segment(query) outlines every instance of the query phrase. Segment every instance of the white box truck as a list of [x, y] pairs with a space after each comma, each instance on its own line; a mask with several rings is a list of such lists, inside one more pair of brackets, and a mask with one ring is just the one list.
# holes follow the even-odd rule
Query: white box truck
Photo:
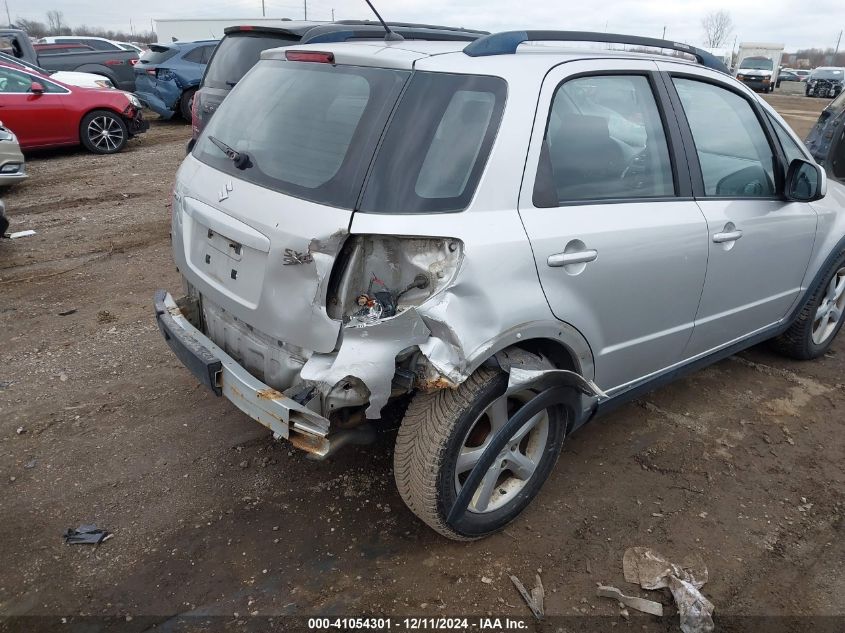
[[765, 92], [772, 92], [776, 85], [784, 48], [784, 44], [756, 43], [740, 43], [734, 76], [754, 90]]

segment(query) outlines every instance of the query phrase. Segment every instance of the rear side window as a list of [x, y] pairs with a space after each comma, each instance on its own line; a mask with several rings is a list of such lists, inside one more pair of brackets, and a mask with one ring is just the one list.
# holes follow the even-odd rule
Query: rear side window
[[160, 64], [172, 58], [178, 53], [178, 49], [174, 47], [169, 47], [154, 45], [152, 45], [149, 50], [143, 53], [140, 57], [140, 59], [150, 64]]
[[[332, 206], [350, 209], [354, 207], [379, 137], [409, 72], [387, 69], [267, 60], [259, 63], [227, 98], [211, 120], [192, 152], [198, 159], [235, 177], [293, 196]], [[215, 140], [249, 156], [250, 165], [244, 169], [238, 169]]]
[[288, 46], [297, 42], [299, 38], [293, 36], [287, 37], [282, 35], [274, 36], [247, 33], [225, 36], [218, 46], [213, 58], [207, 69], [202, 85], [214, 88], [230, 89], [258, 62], [261, 52], [268, 49]]
[[422, 213], [459, 211], [468, 206], [487, 161], [501, 118], [507, 92], [507, 84], [503, 79], [485, 76], [416, 72], [398, 106], [377, 156], [362, 199], [360, 211], [378, 213]]
[[184, 55], [183, 59], [187, 61], [199, 64], [202, 63], [204, 47], [196, 47]]
[[541, 173], [549, 163], [559, 203], [589, 200], [669, 197], [675, 194], [672, 167], [663, 123], [648, 79], [644, 76], [602, 76], [574, 78], [561, 85], [556, 93], [551, 107], [542, 157]]
[[748, 101], [730, 90], [706, 82], [674, 77], [674, 82], [692, 133], [704, 181], [706, 196], [735, 197], [770, 197], [775, 195], [774, 170], [774, 155], [761, 125]]

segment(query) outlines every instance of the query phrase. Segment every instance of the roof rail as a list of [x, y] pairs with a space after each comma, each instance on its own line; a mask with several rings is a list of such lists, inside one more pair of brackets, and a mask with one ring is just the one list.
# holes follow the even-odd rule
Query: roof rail
[[[341, 42], [353, 39], [385, 39], [385, 29], [380, 25], [350, 25], [328, 24], [314, 27], [303, 36], [300, 44]], [[432, 27], [415, 27], [395, 26], [391, 25], [391, 30], [406, 39], [441, 41], [464, 41], [471, 42], [485, 35], [484, 33], [459, 29]]]
[[472, 57], [500, 55], [515, 53], [519, 45], [525, 42], [553, 41], [614, 43], [668, 49], [683, 52], [693, 56], [703, 66], [719, 71], [730, 74], [723, 62], [707, 51], [682, 43], [654, 38], [597, 32], [528, 30], [500, 32], [479, 38], [464, 48], [464, 53]]
[[[415, 23], [387, 21], [386, 24], [391, 27], [404, 27], [413, 28], [434, 29], [448, 31], [454, 31], [470, 33], [474, 33], [480, 35], [490, 35], [489, 31], [459, 27], [429, 24], [425, 23]], [[339, 20], [333, 23], [335, 24], [369, 26], [376, 26], [382, 28], [380, 22], [372, 20], [353, 20]]]

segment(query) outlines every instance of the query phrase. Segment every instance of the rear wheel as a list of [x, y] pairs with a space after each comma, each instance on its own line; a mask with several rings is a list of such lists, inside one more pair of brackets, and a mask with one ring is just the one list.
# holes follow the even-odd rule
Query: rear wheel
[[774, 339], [773, 345], [776, 350], [790, 357], [802, 360], [818, 358], [826, 353], [843, 324], [845, 311], [845, 252], [844, 250], [827, 270], [822, 283], [807, 300], [796, 320], [784, 334]]
[[89, 151], [99, 154], [109, 154], [118, 152], [124, 148], [128, 140], [128, 129], [122, 117], [114, 112], [103, 110], [98, 110], [85, 115], [80, 125], [80, 141]]
[[396, 483], [403, 500], [418, 517], [439, 533], [456, 540], [471, 540], [485, 536], [503, 528], [529, 504], [549, 475], [558, 457], [565, 433], [567, 416], [559, 409], [549, 409], [538, 414], [512, 438], [477, 489], [459, 531], [448, 525], [445, 520], [464, 482], [495, 434], [515, 412], [537, 394], [529, 390], [505, 396], [507, 376], [499, 371], [479, 369], [456, 389], [443, 389], [433, 393], [415, 395], [407, 411], [397, 436], [394, 463]]
[[180, 115], [186, 122], [191, 123], [192, 117], [192, 105], [196, 89], [189, 89], [182, 93], [179, 104]]

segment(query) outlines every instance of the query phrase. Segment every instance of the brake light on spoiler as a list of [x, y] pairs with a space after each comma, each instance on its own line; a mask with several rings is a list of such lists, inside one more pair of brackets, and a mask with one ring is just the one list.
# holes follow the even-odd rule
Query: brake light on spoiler
[[308, 51], [286, 51], [285, 56], [288, 61], [312, 62], [321, 63], [335, 63], [334, 54], [330, 52]]

